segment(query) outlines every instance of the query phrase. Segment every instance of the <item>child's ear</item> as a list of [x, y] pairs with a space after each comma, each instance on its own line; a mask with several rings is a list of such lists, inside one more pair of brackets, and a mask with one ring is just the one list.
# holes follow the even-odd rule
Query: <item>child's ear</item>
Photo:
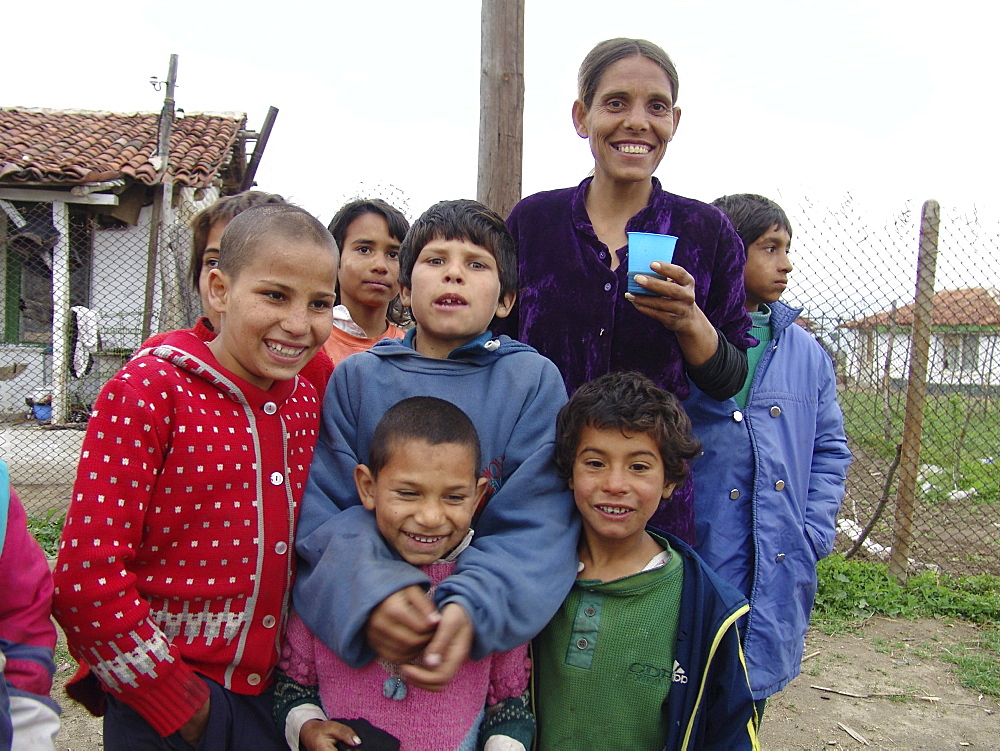
[[358, 464], [354, 471], [354, 480], [361, 502], [365, 509], [375, 512], [375, 480], [369, 468], [363, 464]]
[[411, 288], [401, 285], [400, 284], [399, 298], [400, 304], [404, 307], [411, 307], [412, 292]]
[[516, 292], [511, 291], [500, 297], [496, 310], [495, 317], [501, 319], [507, 317], [510, 313], [514, 305], [516, 298]]
[[668, 483], [664, 485], [664, 486], [661, 498], [666, 499], [670, 497], [676, 487], [676, 483]]
[[218, 268], [212, 268], [206, 281], [208, 288], [208, 300], [211, 307], [214, 311], [220, 314], [225, 312], [228, 298], [229, 280]]
[[578, 99], [574, 103], [572, 107], [572, 116], [575, 130], [581, 138], [588, 138], [589, 134], [586, 125], [587, 108], [582, 101]]
[[485, 477], [480, 477], [477, 482], [474, 509], [479, 510], [480, 506], [482, 503], [488, 488], [489, 480]]

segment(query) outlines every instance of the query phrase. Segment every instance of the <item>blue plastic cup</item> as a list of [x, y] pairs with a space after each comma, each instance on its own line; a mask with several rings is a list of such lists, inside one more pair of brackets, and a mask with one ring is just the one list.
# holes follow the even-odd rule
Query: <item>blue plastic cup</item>
[[657, 274], [650, 269], [650, 264], [657, 261], [667, 263], [671, 262], [678, 237], [663, 234], [640, 232], [628, 232], [628, 283], [627, 288], [630, 293], [640, 295], [654, 295], [633, 280], [636, 274], [642, 274], [662, 279], [665, 278]]

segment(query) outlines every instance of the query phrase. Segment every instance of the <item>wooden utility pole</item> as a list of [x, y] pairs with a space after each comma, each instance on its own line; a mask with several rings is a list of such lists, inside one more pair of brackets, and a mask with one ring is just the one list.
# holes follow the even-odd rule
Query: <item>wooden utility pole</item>
[[160, 185], [154, 191], [152, 213], [149, 230], [146, 282], [141, 335], [143, 342], [150, 336], [157, 259], [160, 239], [171, 218], [173, 186], [169, 171], [169, 143], [175, 115], [175, 101], [174, 97], [177, 73], [178, 57], [175, 53], [170, 58], [165, 97], [159, 120], [157, 155], [159, 159]]
[[910, 353], [910, 367], [906, 400], [900, 468], [900, 482], [898, 487], [892, 547], [889, 562], [889, 572], [902, 583], [906, 578], [909, 548], [912, 538], [913, 515], [920, 458], [923, 418], [927, 395], [926, 381], [930, 342], [940, 218], [940, 207], [936, 200], [928, 200], [923, 205], [922, 210], [913, 323]]
[[520, 198], [522, 170], [524, 83], [524, 0], [482, 0], [481, 29], [481, 91], [478, 180], [477, 198], [505, 218]]

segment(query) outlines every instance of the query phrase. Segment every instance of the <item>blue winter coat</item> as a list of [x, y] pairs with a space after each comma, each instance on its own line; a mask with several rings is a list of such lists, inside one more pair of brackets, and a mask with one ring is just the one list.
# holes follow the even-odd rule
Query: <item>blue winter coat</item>
[[579, 521], [567, 482], [558, 476], [553, 459], [555, 418], [567, 395], [556, 366], [530, 347], [505, 336], [491, 338], [489, 332], [452, 352], [448, 359], [430, 359], [413, 350], [411, 331], [403, 341], [382, 340], [369, 351], [350, 356], [337, 365], [326, 392], [321, 415], [321, 429], [304, 495], [295, 544], [301, 560], [293, 593], [295, 608], [312, 632], [353, 668], [366, 664], [375, 654], [364, 640], [363, 629], [372, 609], [392, 593], [411, 585], [430, 586], [426, 576], [385, 545], [371, 514], [361, 508], [352, 474], [357, 464], [366, 462], [375, 426], [389, 407], [407, 397], [421, 395], [441, 397], [455, 404], [469, 416], [479, 432], [485, 474], [490, 480], [487, 505], [473, 524], [476, 537], [458, 559], [456, 571], [436, 588], [434, 598], [439, 607], [452, 602], [462, 605], [476, 629], [472, 657], [477, 659], [524, 644], [541, 630], [558, 608], [574, 582]]
[[799, 674], [804, 640], [816, 591], [816, 563], [833, 551], [836, 518], [845, 490], [846, 471], [851, 459], [836, 394], [835, 372], [829, 356], [810, 334], [793, 323], [800, 312], [778, 301], [770, 306], [773, 337], [759, 362], [744, 410], [732, 399], [718, 402], [694, 388], [684, 406], [703, 445], [702, 455], [693, 462], [697, 551], [707, 564], [746, 595], [752, 608], [743, 626], [744, 650], [755, 701], [777, 692]]

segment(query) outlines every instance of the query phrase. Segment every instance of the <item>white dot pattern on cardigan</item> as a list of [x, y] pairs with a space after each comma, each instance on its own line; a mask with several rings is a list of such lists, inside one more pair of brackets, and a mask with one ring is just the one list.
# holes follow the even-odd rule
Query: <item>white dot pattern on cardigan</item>
[[240, 693], [257, 694], [267, 686], [278, 657], [275, 633], [284, 629], [294, 566], [294, 525], [318, 431], [318, 404], [313, 387], [300, 379], [261, 391], [220, 369], [208, 349], [199, 343], [180, 349], [170, 346], [132, 361], [102, 389], [88, 426], [57, 564], [54, 612], [66, 630], [71, 648], [111, 690], [130, 694], [129, 701], [156, 727], [167, 727], [184, 709], [193, 676], [192, 667]]

